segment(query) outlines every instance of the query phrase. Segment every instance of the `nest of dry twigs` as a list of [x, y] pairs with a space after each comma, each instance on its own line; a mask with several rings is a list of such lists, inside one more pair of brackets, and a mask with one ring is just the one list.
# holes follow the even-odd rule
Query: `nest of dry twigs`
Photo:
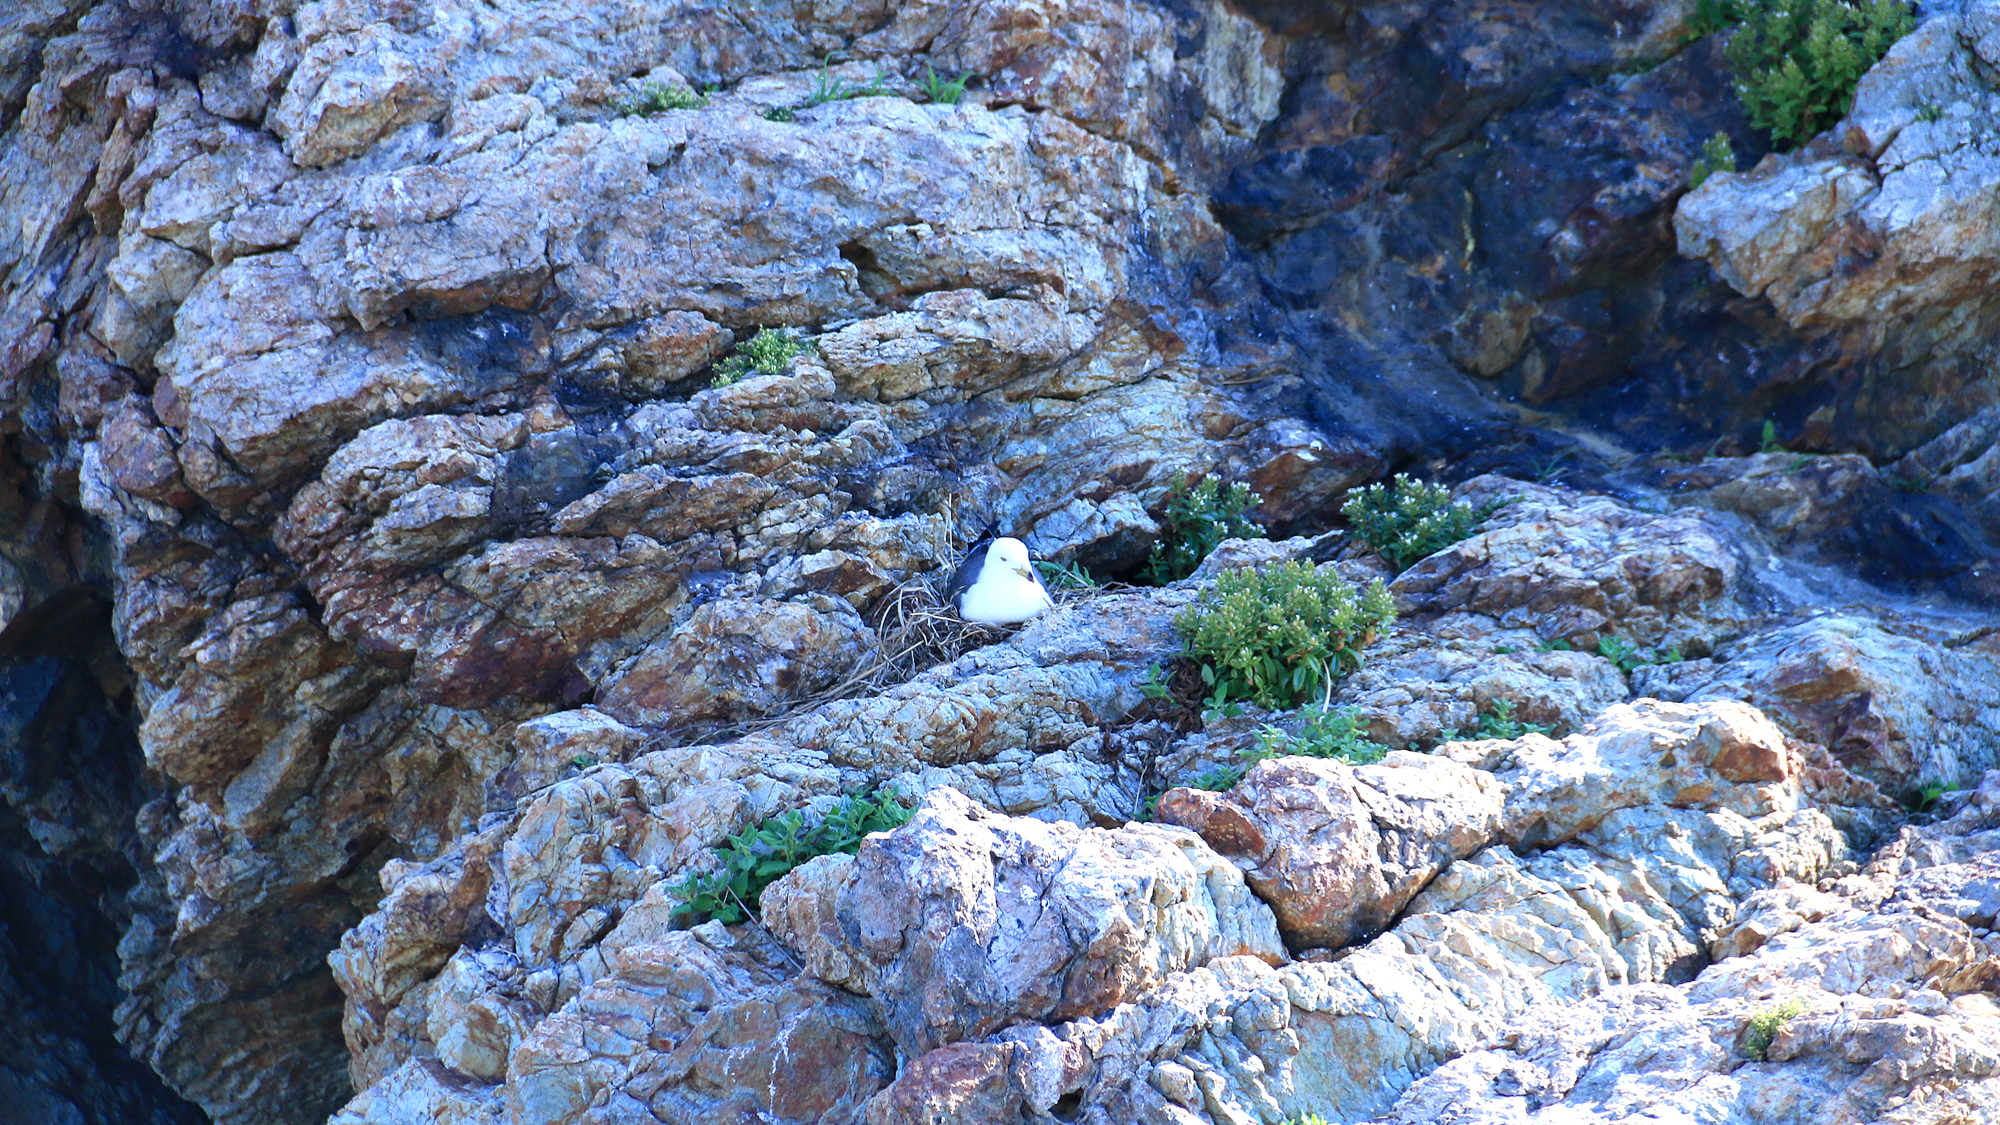
[[[904, 581], [885, 594], [865, 616], [879, 638], [876, 652], [841, 679], [811, 694], [794, 699], [776, 713], [730, 723], [708, 723], [662, 732], [649, 742], [654, 746], [672, 745], [687, 740], [713, 742], [737, 738], [771, 728], [822, 705], [842, 699], [878, 694], [976, 649], [1004, 641], [1014, 630], [964, 621], [941, 597], [931, 576], [915, 576]], [[1095, 586], [1051, 590], [1058, 607], [1132, 588], [1120, 583]]]

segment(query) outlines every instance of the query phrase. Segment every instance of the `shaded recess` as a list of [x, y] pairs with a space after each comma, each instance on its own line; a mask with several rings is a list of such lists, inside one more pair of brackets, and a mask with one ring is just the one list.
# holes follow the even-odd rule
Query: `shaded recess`
[[113, 1038], [114, 1012], [120, 1001], [118, 944], [133, 914], [130, 898], [152, 869], [134, 829], [134, 811], [159, 792], [144, 776], [128, 675], [112, 638], [109, 601], [88, 587], [71, 587], [17, 616], [0, 635], [0, 1009], [10, 1013], [9, 1030], [0, 1045], [0, 1118], [64, 1125], [197, 1125], [207, 1116], [166, 1088], [154, 1073], [133, 1059]]
[[[1306, 389], [1276, 407], [1379, 452], [1388, 466], [1456, 480], [1487, 471], [1610, 488], [1603, 447], [1676, 457], [1756, 453], [1768, 436], [1793, 453], [1860, 453], [1880, 465], [1929, 440], [1984, 405], [1992, 377], [1971, 356], [1924, 353], [1922, 325], [1893, 340], [1879, 327], [1808, 334], [1788, 327], [1763, 299], [1742, 298], [1705, 263], [1679, 257], [1672, 217], [1704, 140], [1723, 132], [1746, 169], [1770, 149], [1744, 117], [1716, 36], [1651, 57], [1614, 55], [1621, 31], [1644, 22], [1640, 7], [1549, 14], [1502, 0], [1465, 5], [1406, 3], [1359, 11], [1340, 4], [1247, 4], [1247, 12], [1287, 36], [1287, 95], [1253, 157], [1226, 171], [1214, 192], [1215, 211], [1255, 275], [1268, 324], [1289, 348]], [[2000, 532], [1945, 500], [1874, 487], [1852, 497], [1852, 527], [1821, 553], [1885, 585], [1985, 599]]]

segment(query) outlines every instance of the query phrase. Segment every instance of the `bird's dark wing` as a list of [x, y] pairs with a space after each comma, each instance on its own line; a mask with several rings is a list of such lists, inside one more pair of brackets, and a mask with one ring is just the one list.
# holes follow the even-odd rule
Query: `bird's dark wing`
[[946, 601], [956, 611], [962, 612], [960, 601], [964, 593], [979, 580], [991, 542], [988, 538], [977, 543], [969, 550], [965, 559], [948, 584], [945, 596]]

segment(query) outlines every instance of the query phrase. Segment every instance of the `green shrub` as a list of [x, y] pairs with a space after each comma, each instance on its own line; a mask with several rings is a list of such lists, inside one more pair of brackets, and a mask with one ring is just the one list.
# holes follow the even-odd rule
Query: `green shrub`
[[1942, 120], [1944, 113], [1943, 107], [1935, 103], [1928, 103], [1919, 107], [1916, 116], [1918, 121], [1929, 123], [1934, 123]]
[[697, 922], [713, 919], [728, 923], [741, 922], [759, 911], [762, 892], [778, 879], [818, 855], [856, 852], [863, 839], [872, 832], [891, 830], [907, 822], [914, 813], [891, 788], [872, 795], [850, 794], [843, 797], [818, 824], [808, 828], [800, 811], [793, 810], [765, 820], [730, 837], [714, 851], [720, 862], [714, 871], [692, 874], [666, 889], [680, 901], [675, 912]]
[[1239, 482], [1225, 489], [1216, 477], [1206, 476], [1196, 479], [1187, 474], [1177, 474], [1169, 486], [1162, 539], [1157, 543], [1142, 573], [1147, 580], [1162, 585], [1189, 576], [1222, 541], [1231, 538], [1254, 538], [1263, 536], [1264, 528], [1244, 515], [1262, 499]]
[[1791, 148], [1834, 126], [1849, 110], [1857, 80], [1916, 25], [1911, 8], [1898, 0], [1699, 0], [1691, 26], [1699, 35], [1735, 26], [1726, 53], [1736, 77], [1738, 97], [1754, 126], [1770, 130], [1774, 143]]
[[1359, 708], [1353, 707], [1333, 708], [1323, 704], [1311, 704], [1301, 709], [1301, 726], [1298, 734], [1292, 735], [1273, 725], [1265, 724], [1257, 732], [1258, 749], [1249, 757], [1251, 762], [1282, 756], [1305, 756], [1337, 760], [1351, 764], [1365, 764], [1380, 761], [1390, 749], [1365, 737], [1358, 723]]
[[750, 340], [737, 345], [731, 355], [716, 365], [711, 385], [717, 387], [732, 385], [753, 372], [768, 375], [782, 374], [793, 359], [812, 348], [812, 342], [797, 337], [790, 329], [761, 328]]
[[1678, 647], [1643, 649], [1628, 640], [1613, 636], [1604, 636], [1599, 639], [1598, 655], [1611, 662], [1623, 673], [1628, 674], [1642, 666], [1658, 664], [1680, 663], [1683, 657]]
[[1751, 1017], [1745, 1043], [1745, 1050], [1748, 1057], [1758, 1061], [1765, 1061], [1768, 1050], [1780, 1027], [1806, 1010], [1807, 1004], [1803, 998], [1792, 997], [1772, 1007], [1758, 1010]]
[[648, 82], [632, 95], [613, 103], [612, 110], [619, 116], [648, 115], [669, 110], [704, 109], [709, 98], [685, 87], [671, 87], [661, 82]]
[[[1238, 763], [1231, 763], [1210, 768], [1191, 781], [1184, 783], [1186, 788], [1216, 792], [1226, 792], [1240, 782], [1247, 771], [1248, 766]], [[1151, 820], [1157, 815], [1157, 806], [1164, 793], [1149, 794], [1144, 801], [1144, 819]]]
[[[1236, 761], [1210, 768], [1184, 785], [1189, 788], [1223, 793], [1235, 787], [1255, 763], [1280, 756], [1306, 756], [1330, 759], [1352, 764], [1366, 764], [1382, 760], [1389, 748], [1363, 737], [1357, 721], [1359, 708], [1331, 708], [1323, 704], [1311, 704], [1301, 710], [1301, 728], [1296, 736], [1267, 723], [1256, 732], [1257, 749], [1239, 754]], [[1147, 818], [1154, 816], [1160, 793], [1146, 799]]]
[[1491, 502], [1476, 508], [1463, 503], [1452, 503], [1449, 490], [1441, 485], [1417, 480], [1405, 474], [1397, 474], [1389, 485], [1378, 483], [1352, 492], [1341, 509], [1361, 541], [1397, 571], [1470, 536], [1472, 529], [1508, 501]]
[[1717, 131], [1704, 145], [1700, 156], [1691, 167], [1689, 175], [1689, 190], [1698, 188], [1715, 172], [1736, 172], [1737, 160], [1728, 135], [1722, 131]]
[[1460, 733], [1460, 738], [1467, 740], [1503, 739], [1511, 741], [1530, 733], [1549, 735], [1552, 729], [1546, 725], [1527, 722], [1514, 717], [1516, 706], [1511, 700], [1497, 698], [1490, 700], [1487, 710], [1479, 713], [1475, 726]]
[[1373, 640], [1379, 628], [1395, 619], [1393, 602], [1379, 578], [1362, 593], [1330, 570], [1322, 572], [1307, 562], [1290, 561], [1261, 571], [1245, 569], [1226, 572], [1173, 621], [1188, 655], [1200, 663], [1202, 681], [1210, 691], [1208, 706], [1221, 708], [1234, 700], [1247, 700], [1271, 709], [1289, 709], [1307, 702], [1323, 702], [1337, 677], [1361, 664], [1361, 650]]
[[924, 93], [930, 102], [940, 104], [957, 105], [963, 97], [972, 72], [968, 71], [956, 79], [944, 79], [927, 66], [927, 72], [923, 84]]
[[[1622, 673], [1629, 674], [1638, 667], [1657, 664], [1679, 663], [1685, 658], [1678, 647], [1645, 649], [1624, 638], [1607, 635], [1599, 638], [1596, 653], [1614, 664]], [[1538, 652], [1574, 651], [1574, 646], [1566, 640], [1558, 639], [1541, 642], [1537, 647]]]

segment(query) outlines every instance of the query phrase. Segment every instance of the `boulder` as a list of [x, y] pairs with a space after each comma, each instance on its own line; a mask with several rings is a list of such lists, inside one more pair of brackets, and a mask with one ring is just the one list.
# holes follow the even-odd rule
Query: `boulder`
[[[839, 888], [834, 914], [839, 926], [794, 931], [811, 964], [840, 965], [842, 982], [870, 995], [897, 1044], [912, 1057], [949, 1044], [967, 1042], [1025, 1021], [1054, 1022], [1109, 1009], [1154, 987], [1167, 976], [1217, 957], [1248, 955], [1281, 962], [1285, 956], [1270, 911], [1249, 894], [1236, 870], [1189, 832], [1138, 824], [1110, 831], [993, 815], [950, 789], [932, 791], [907, 826], [866, 841]], [[839, 948], [822, 952], [813, 947], [838, 933]]]
[[1249, 886], [1272, 908], [1287, 942], [1295, 949], [1343, 947], [1383, 931], [1441, 868], [1490, 844], [1497, 838], [1504, 791], [1491, 775], [1447, 761], [1398, 752], [1379, 765], [1352, 767], [1325, 760], [1291, 757], [1260, 762], [1227, 794], [1175, 788], [1159, 801], [1159, 820], [1195, 830], [1213, 847], [1242, 866]]

